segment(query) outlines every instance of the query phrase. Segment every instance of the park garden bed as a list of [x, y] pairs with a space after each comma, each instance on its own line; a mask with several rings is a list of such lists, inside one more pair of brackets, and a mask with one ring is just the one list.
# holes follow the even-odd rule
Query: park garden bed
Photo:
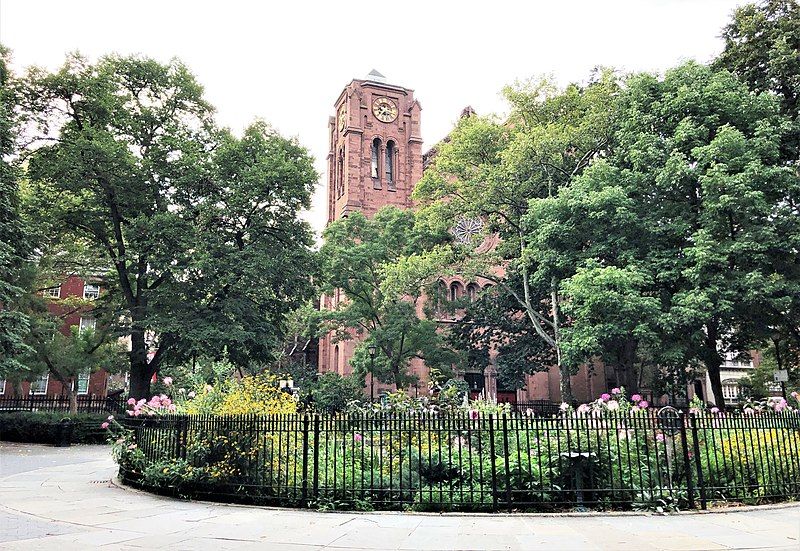
[[380, 411], [356, 414], [188, 415], [171, 414], [136, 416], [116, 426], [114, 448], [123, 481], [151, 491], [192, 498], [231, 502], [326, 509], [452, 511], [674, 510], [704, 508], [717, 502], [751, 504], [793, 500], [800, 496], [800, 417], [794, 409], [733, 414], [705, 411], [687, 413], [639, 408], [621, 400], [622, 408], [596, 405], [547, 417], [523, 414], [483, 413], [477, 410], [428, 413]]

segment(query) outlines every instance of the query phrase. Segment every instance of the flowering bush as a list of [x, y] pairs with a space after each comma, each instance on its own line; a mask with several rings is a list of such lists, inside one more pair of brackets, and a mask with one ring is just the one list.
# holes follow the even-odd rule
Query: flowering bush
[[560, 405], [560, 411], [564, 414], [580, 417], [601, 417], [609, 415], [617, 415], [624, 414], [635, 415], [646, 411], [650, 404], [638, 394], [634, 394], [628, 399], [624, 388], [615, 388], [609, 393], [604, 393], [596, 400], [588, 403], [580, 404], [576, 409], [565, 402]]

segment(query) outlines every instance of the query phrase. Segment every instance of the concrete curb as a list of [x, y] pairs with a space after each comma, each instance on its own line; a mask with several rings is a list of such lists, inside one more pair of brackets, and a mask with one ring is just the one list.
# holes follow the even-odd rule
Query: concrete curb
[[154, 493], [127, 485], [120, 480], [119, 476], [115, 476], [109, 481], [113, 486], [122, 490], [168, 501], [190, 502], [195, 503], [236, 508], [316, 514], [369, 515], [436, 517], [469, 517], [550, 518], [573, 517], [583, 518], [612, 517], [637, 517], [641, 518], [671, 516], [698, 516], [710, 514], [720, 514], [796, 508], [800, 514], [800, 502], [790, 502], [762, 505], [748, 505], [712, 508], [705, 510], [692, 510], [662, 513], [647, 511], [598, 511], [576, 512], [572, 511], [558, 512], [517, 512], [513, 513], [501, 512], [490, 513], [474, 512], [445, 512], [393, 511], [378, 510], [372, 511], [322, 511], [314, 509], [307, 509], [287, 507], [261, 506], [193, 499], [180, 499]]

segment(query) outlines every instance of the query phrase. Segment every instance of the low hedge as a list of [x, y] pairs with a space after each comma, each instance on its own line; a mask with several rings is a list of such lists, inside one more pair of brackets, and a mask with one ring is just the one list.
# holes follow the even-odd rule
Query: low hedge
[[100, 426], [109, 414], [101, 413], [81, 413], [73, 415], [62, 412], [0, 412], [0, 440], [18, 442], [52, 444], [56, 442], [56, 425], [64, 419], [68, 419], [74, 423], [71, 441], [74, 444], [102, 444], [107, 441], [108, 433]]

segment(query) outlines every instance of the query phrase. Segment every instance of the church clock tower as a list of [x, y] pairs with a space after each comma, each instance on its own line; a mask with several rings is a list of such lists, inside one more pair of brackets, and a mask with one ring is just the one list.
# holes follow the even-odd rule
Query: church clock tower
[[329, 119], [328, 192], [328, 223], [357, 211], [371, 218], [382, 206], [393, 205], [402, 208], [410, 208], [413, 188], [422, 175], [422, 164], [420, 122], [421, 107], [413, 96], [413, 91], [399, 86], [388, 84], [384, 76], [374, 70], [363, 80], [353, 80], [344, 89], [335, 103], [335, 116]]
[[[411, 192], [422, 175], [422, 164], [420, 122], [421, 105], [414, 99], [412, 90], [387, 83], [384, 76], [374, 70], [363, 80], [353, 80], [342, 91], [335, 103], [335, 115], [329, 119], [328, 194], [328, 223], [358, 211], [371, 218], [382, 206], [393, 205], [400, 208], [412, 208]], [[350, 361], [358, 340], [354, 339], [335, 342], [330, 333], [319, 340], [319, 372], [333, 371], [345, 376], [351, 372]], [[343, 297], [338, 291], [321, 297], [321, 308], [334, 309]]]

